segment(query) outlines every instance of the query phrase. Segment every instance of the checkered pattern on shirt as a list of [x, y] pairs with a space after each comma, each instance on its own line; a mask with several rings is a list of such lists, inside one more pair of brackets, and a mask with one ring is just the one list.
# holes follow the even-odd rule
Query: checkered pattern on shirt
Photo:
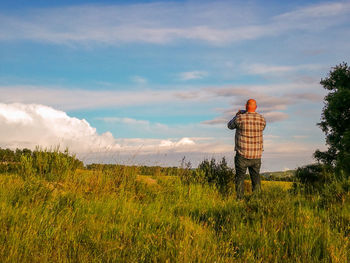
[[263, 149], [263, 131], [266, 125], [266, 122], [263, 116], [255, 112], [247, 112], [239, 115], [230, 121], [228, 125], [230, 129], [236, 128], [235, 143], [235, 149], [239, 154], [248, 159], [257, 159], [261, 158], [262, 153]]

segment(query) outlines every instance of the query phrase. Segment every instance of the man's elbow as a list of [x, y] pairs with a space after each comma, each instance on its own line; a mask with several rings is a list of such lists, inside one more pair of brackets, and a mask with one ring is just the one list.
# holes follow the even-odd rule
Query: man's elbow
[[229, 122], [227, 125], [228, 129], [233, 130], [235, 127]]

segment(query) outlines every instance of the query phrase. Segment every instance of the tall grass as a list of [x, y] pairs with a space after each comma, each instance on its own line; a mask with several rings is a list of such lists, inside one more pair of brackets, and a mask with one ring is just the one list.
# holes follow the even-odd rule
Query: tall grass
[[110, 169], [84, 170], [85, 169], [70, 170], [62, 176], [52, 177], [41, 176], [34, 173], [30, 176], [24, 176], [20, 174], [0, 174], [0, 262], [7, 262], [350, 262], [350, 197], [346, 194], [343, 201], [323, 205], [322, 195], [305, 195], [286, 190], [270, 182], [264, 186], [261, 194], [246, 194], [244, 201], [236, 201], [234, 193], [224, 197], [214, 185], [193, 182], [183, 183], [179, 177], [170, 177], [161, 176], [145, 177], [139, 176], [137, 167], [116, 166]]

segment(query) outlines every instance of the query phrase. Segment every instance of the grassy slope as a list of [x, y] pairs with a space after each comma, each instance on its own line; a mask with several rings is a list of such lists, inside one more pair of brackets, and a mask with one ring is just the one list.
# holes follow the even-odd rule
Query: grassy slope
[[288, 193], [285, 189], [291, 186], [287, 183], [264, 182], [263, 193], [259, 196], [247, 195], [245, 201], [237, 202], [233, 196], [222, 197], [213, 187], [194, 184], [188, 186], [181, 184], [178, 178], [153, 177], [138, 177], [134, 170], [126, 170], [115, 173], [103, 174], [99, 172], [79, 170], [74, 176], [70, 176], [58, 182], [50, 182], [33, 178], [23, 179], [17, 175], [0, 175], [0, 262], [146, 262], [279, 262], [350, 262], [350, 197], [342, 203], [321, 206], [322, 198], [318, 196], [308, 198]]

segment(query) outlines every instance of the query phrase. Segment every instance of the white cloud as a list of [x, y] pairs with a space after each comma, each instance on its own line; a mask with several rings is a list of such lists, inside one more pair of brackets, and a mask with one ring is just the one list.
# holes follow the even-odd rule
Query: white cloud
[[170, 140], [162, 140], [160, 144], [161, 147], [169, 147], [180, 146], [191, 145], [195, 145], [195, 142], [189, 138], [185, 138], [187, 137], [183, 138], [177, 142], [174, 142]]
[[[98, 134], [95, 128], [90, 125], [86, 120], [68, 116], [65, 112], [57, 110], [51, 107], [35, 104], [23, 104], [19, 103], [9, 104], [0, 103], [0, 147], [19, 148], [27, 147], [32, 149], [38, 146], [46, 148], [54, 147], [58, 145], [62, 148], [68, 147], [72, 152], [79, 153], [99, 152], [112, 154], [116, 152], [127, 155], [137, 151], [141, 154], [146, 154], [160, 152], [183, 152], [220, 151], [220, 146], [212, 147], [212, 143], [208, 143], [206, 138], [190, 138], [188, 137], [168, 139], [126, 138], [116, 138], [109, 132]], [[120, 122], [133, 125], [148, 125], [149, 121], [137, 120], [130, 118], [106, 118], [105, 121]]]
[[196, 79], [201, 79], [207, 76], [208, 74], [207, 72], [203, 71], [190, 71], [188, 72], [183, 72], [179, 74], [179, 79], [184, 81]]
[[33, 104], [24, 104], [16, 103], [14, 104], [0, 104], [0, 143], [2, 147], [18, 148], [26, 147], [33, 148], [37, 145], [44, 147], [54, 147], [59, 145], [63, 148], [68, 147], [72, 151], [77, 152], [81, 152], [93, 150], [104, 149], [116, 150], [120, 149], [120, 145], [116, 142], [111, 133], [107, 132], [100, 135], [95, 130], [86, 120], [69, 117], [65, 112], [56, 110], [48, 106]]
[[[232, 163], [233, 147], [233, 134], [231, 145], [222, 139], [202, 137], [190, 137], [159, 139], [135, 138], [114, 138], [112, 134], [108, 132], [100, 134], [86, 120], [70, 117], [66, 113], [44, 105], [14, 103], [16, 104], [0, 104], [0, 147], [21, 148], [25, 147], [33, 149], [37, 145], [50, 148], [59, 145], [63, 148], [69, 147], [70, 151], [77, 153], [79, 158], [86, 162], [118, 162], [153, 165], [179, 165], [182, 156], [186, 156], [195, 166], [204, 159], [212, 156], [221, 157], [225, 155]], [[313, 151], [321, 146], [305, 142], [295, 142], [281, 141], [279, 137], [266, 135], [264, 143], [263, 170], [275, 170], [284, 165], [295, 166], [312, 161], [311, 156]], [[128, 118], [120, 118], [112, 121], [119, 121], [136, 124], [141, 121]], [[276, 164], [276, 160], [281, 160], [281, 158], [288, 158], [284, 161]], [[296, 157], [302, 157], [300, 160]]]

